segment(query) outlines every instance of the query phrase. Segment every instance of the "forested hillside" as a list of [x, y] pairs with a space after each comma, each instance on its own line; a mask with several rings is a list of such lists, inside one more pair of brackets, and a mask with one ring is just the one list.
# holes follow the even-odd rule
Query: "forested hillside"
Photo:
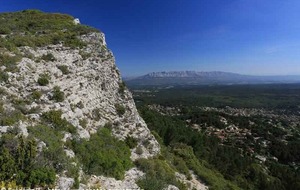
[[181, 169], [185, 168], [193, 171], [213, 189], [232, 189], [236, 188], [245, 189], [300, 189], [300, 173], [299, 169], [300, 157], [300, 131], [299, 124], [300, 118], [297, 105], [299, 105], [298, 95], [299, 85], [263, 85], [251, 86], [246, 86], [182, 87], [166, 88], [166, 89], [138, 87], [133, 90], [138, 107], [149, 128], [157, 134], [161, 140], [162, 145], [166, 147], [165, 151], [181, 161], [179, 165]]

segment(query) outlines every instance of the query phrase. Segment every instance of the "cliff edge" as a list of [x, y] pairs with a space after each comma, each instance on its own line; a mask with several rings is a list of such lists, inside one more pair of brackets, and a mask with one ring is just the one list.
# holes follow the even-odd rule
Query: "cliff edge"
[[95, 29], [79, 24], [79, 22], [69, 15], [44, 13], [36, 10], [29, 10], [20, 12], [0, 14], [0, 123], [1, 145], [0, 165], [4, 166], [0, 179], [2, 186], [25, 187], [56, 187], [65, 189], [74, 188], [100, 187], [105, 188], [138, 188], [135, 181], [144, 174], [133, 166], [132, 161], [141, 158], [148, 158], [157, 155], [160, 151], [160, 146], [138, 113], [131, 94], [123, 83], [113, 55], [107, 47], [103, 33]]

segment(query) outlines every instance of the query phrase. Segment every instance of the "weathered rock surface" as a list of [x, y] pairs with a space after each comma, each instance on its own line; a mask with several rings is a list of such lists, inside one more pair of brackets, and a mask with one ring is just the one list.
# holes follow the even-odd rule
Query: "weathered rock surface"
[[[119, 71], [116, 67], [114, 58], [112, 52], [107, 49], [104, 34], [95, 32], [80, 36], [81, 40], [88, 45], [81, 49], [79, 48], [73, 49], [60, 44], [34, 48], [26, 47], [18, 48], [23, 55], [22, 59], [18, 64], [19, 72], [8, 72], [8, 85], [0, 85], [9, 97], [15, 97], [19, 99], [26, 99], [35, 91], [39, 91], [43, 93], [40, 99], [26, 106], [27, 109], [39, 109], [40, 113], [26, 114], [26, 122], [20, 122], [14, 126], [4, 126], [0, 128], [0, 133], [6, 133], [9, 127], [17, 127], [24, 136], [28, 135], [27, 127], [32, 126], [41, 119], [41, 114], [50, 110], [62, 110], [62, 117], [76, 127], [77, 131], [76, 136], [87, 139], [100, 128], [108, 124], [112, 126], [114, 136], [124, 141], [127, 136], [134, 137], [138, 142], [138, 147], [144, 151], [136, 153], [136, 148], [132, 149], [131, 159], [135, 160], [139, 158], [148, 158], [157, 155], [160, 151], [160, 146], [138, 113], [131, 94], [123, 85]], [[101, 184], [106, 188], [139, 188], [134, 181], [142, 174], [135, 169], [131, 169], [126, 174], [125, 180], [120, 181], [102, 176], [95, 176], [90, 179], [92, 184], [94, 179], [100, 180]], [[58, 86], [64, 93], [66, 98], [61, 102], [56, 102], [51, 99], [54, 86]], [[59, 189], [67, 189], [71, 187], [75, 179], [60, 177], [57, 183]], [[39, 85], [37, 81], [40, 76], [46, 74], [50, 79], [48, 85], [44, 86]], [[67, 67], [69, 71], [67, 74], [62, 72], [58, 67], [63, 65]], [[61, 141], [66, 141], [74, 137], [70, 134], [66, 133]], [[54, 60], [43, 60], [42, 55], [53, 55]], [[69, 157], [74, 157], [74, 152], [70, 150], [65, 150]], [[39, 152], [45, 147], [45, 143], [39, 142]], [[79, 122], [83, 120], [87, 122], [83, 127]], [[124, 108], [124, 113], [119, 112], [118, 107]], [[6, 98], [3, 95], [0, 99], [5, 102]]]

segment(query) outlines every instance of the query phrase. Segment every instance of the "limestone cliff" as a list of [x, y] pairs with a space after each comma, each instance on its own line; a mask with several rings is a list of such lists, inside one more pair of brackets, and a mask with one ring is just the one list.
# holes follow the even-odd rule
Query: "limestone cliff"
[[[160, 152], [160, 146], [138, 113], [131, 94], [125, 86], [121, 79], [120, 73], [116, 66], [113, 54], [107, 47], [103, 33], [95, 30], [79, 33], [72, 37], [79, 46], [68, 45], [66, 39], [59, 39], [52, 43], [51, 32], [44, 30], [31, 31], [31, 27], [35, 28], [38, 21], [28, 26], [28, 32], [9, 31], [13, 30], [8, 25], [8, 32], [3, 30], [0, 38], [1, 62], [0, 66], [1, 75], [0, 79], [1, 93], [0, 101], [2, 109], [1, 113], [0, 134], [4, 135], [12, 130], [17, 129], [17, 136], [31, 136], [29, 128], [43, 122], [43, 114], [53, 111], [60, 111], [62, 118], [76, 128], [76, 132], [62, 131], [62, 142], [76, 139], [87, 139], [99, 129], [110, 124], [114, 136], [123, 141], [129, 137], [136, 140], [135, 146], [131, 148], [131, 160], [153, 157]], [[79, 180], [85, 176], [90, 176], [85, 180], [80, 180], [80, 187], [94, 186], [100, 183], [102, 188], [138, 188], [134, 181], [144, 174], [133, 167], [126, 174], [124, 180], [119, 181], [103, 176], [85, 175], [83, 169], [79, 171]], [[58, 187], [65, 188], [71, 188], [76, 180], [61, 172], [57, 173], [56, 182]], [[49, 145], [40, 139], [35, 136], [39, 153]], [[39, 44], [33, 40], [49, 35], [51, 38], [49, 42]], [[29, 41], [24, 44], [18, 44], [10, 39], [28, 37]], [[73, 150], [64, 144], [65, 153], [70, 157], [76, 157]], [[32, 11], [23, 13], [33, 18], [35, 14], [43, 14], [39, 12]], [[5, 122], [4, 118], [15, 118], [17, 114], [19, 119], [12, 122]], [[11, 60], [15, 58], [14, 63], [7, 63], [7, 60]], [[7, 19], [6, 15], [1, 15], [3, 24], [3, 19]], [[5, 44], [14, 44], [13, 49]], [[65, 30], [60, 28], [58, 32], [65, 32]], [[73, 27], [70, 21], [68, 27]]]

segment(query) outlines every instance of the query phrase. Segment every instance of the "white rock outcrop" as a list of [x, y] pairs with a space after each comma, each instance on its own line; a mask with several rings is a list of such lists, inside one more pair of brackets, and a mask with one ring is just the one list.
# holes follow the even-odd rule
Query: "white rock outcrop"
[[[119, 71], [116, 66], [114, 57], [111, 51], [107, 49], [104, 34], [95, 32], [80, 36], [80, 39], [88, 45], [82, 48], [75, 48], [66, 47], [62, 44], [51, 45], [37, 48], [23, 47], [19, 49], [23, 56], [22, 60], [18, 64], [19, 72], [9, 74], [8, 83], [10, 84], [1, 86], [9, 96], [15, 97], [21, 99], [25, 99], [30, 96], [35, 91], [43, 92], [41, 98], [27, 106], [28, 109], [40, 109], [39, 113], [26, 114], [27, 119], [33, 124], [41, 119], [41, 114], [50, 110], [61, 110], [63, 117], [77, 128], [77, 136], [88, 139], [92, 133], [96, 132], [98, 128], [108, 125], [112, 126], [114, 136], [124, 141], [127, 136], [137, 139], [139, 148], [144, 151], [136, 153], [136, 148], [132, 149], [132, 161], [141, 158], [148, 158], [157, 155], [160, 151], [160, 146], [138, 113], [132, 95], [123, 85]], [[97, 176], [103, 185], [109, 188], [114, 186], [109, 185], [110, 181], [120, 185], [115, 187], [137, 188], [132, 175], [128, 175], [137, 170], [131, 170], [126, 173], [125, 181], [119, 181], [101, 176]], [[51, 99], [53, 88], [57, 85], [65, 95], [65, 99], [58, 103]], [[58, 187], [64, 189], [70, 186], [72, 180], [67, 178], [59, 178]], [[48, 86], [40, 86], [37, 82], [39, 77], [45, 74], [50, 78]], [[23, 135], [28, 135], [27, 127], [27, 123], [19, 123], [19, 127]], [[69, 72], [67, 74], [62, 72], [58, 67], [63, 65], [68, 68]], [[42, 55], [51, 55], [55, 59], [47, 60], [42, 60]], [[69, 134], [65, 134], [63, 141], [74, 138]], [[1, 133], [5, 132], [9, 125], [0, 129]], [[74, 156], [73, 152], [66, 150], [70, 157]], [[125, 113], [120, 113], [119, 107], [123, 108]], [[82, 126], [81, 121], [86, 121], [86, 125]], [[45, 147], [41, 143], [39, 149]], [[5, 101], [5, 96], [0, 98]], [[29, 54], [33, 56], [25, 56]]]

